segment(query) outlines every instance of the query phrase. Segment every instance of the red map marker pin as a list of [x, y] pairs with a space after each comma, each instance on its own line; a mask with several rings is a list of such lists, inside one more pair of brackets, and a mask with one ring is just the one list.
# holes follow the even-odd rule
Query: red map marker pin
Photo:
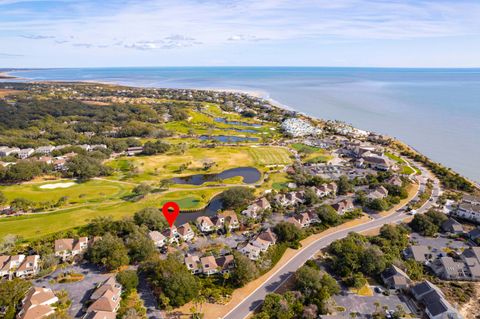
[[[174, 223], [180, 212], [180, 209], [177, 203], [173, 202], [168, 202], [164, 204], [162, 208], [162, 212], [170, 226], [171, 227], [172, 227]], [[172, 211], [170, 211], [170, 208], [172, 208]]]

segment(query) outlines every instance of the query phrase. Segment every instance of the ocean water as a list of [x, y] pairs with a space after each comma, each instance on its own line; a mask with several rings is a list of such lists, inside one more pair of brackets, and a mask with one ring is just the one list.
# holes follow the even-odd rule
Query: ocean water
[[389, 135], [400, 139], [434, 160], [441, 163], [480, 183], [480, 69], [429, 69], [339, 68], [255, 67], [153, 67], [149, 68], [92, 68], [70, 69], [43, 69], [10, 73], [13, 75], [34, 80], [97, 81], [147, 87], [222, 89], [235, 89], [258, 93], [291, 108], [309, 115], [326, 119], [337, 119], [350, 123], [359, 128]]

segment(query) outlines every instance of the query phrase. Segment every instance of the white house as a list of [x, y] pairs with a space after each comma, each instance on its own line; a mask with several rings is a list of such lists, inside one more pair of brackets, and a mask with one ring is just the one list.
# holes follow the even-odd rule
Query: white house
[[166, 244], [167, 240], [165, 236], [161, 233], [158, 231], [150, 231], [148, 235], [149, 235], [150, 239], [154, 242], [154, 244], [157, 248], [161, 248], [162, 247]]
[[262, 249], [258, 247], [253, 245], [252, 243], [248, 242], [248, 243], [240, 245], [238, 248], [239, 251], [247, 257], [252, 260], [256, 260], [259, 258], [262, 251]]
[[197, 226], [201, 232], [208, 233], [214, 231], [215, 229], [214, 225], [210, 218], [207, 216], [201, 216], [197, 218], [196, 221]]

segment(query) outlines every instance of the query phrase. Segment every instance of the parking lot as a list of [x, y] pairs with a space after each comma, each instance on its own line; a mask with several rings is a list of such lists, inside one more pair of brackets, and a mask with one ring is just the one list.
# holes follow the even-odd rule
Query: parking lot
[[[70, 266], [64, 269], [58, 269], [50, 275], [34, 281], [34, 285], [49, 288], [55, 291], [66, 290], [72, 303], [69, 312], [74, 318], [80, 318], [83, 312], [82, 309], [82, 304], [89, 300], [91, 294], [97, 285], [107, 279], [110, 275], [101, 272], [96, 266], [89, 264], [83, 264]], [[51, 283], [49, 282], [63, 272], [79, 273], [85, 275], [84, 279], [78, 282], [66, 283]]]
[[453, 250], [462, 251], [470, 247], [463, 241], [450, 239], [443, 235], [436, 237], [426, 237], [419, 235], [421, 234], [413, 233], [410, 236], [410, 241], [416, 245], [422, 245], [430, 247], [432, 251], [439, 252], [443, 251], [443, 248], [447, 247]]
[[396, 311], [400, 305], [408, 314], [410, 308], [400, 299], [398, 295], [393, 294], [386, 296], [381, 293], [374, 292], [374, 296], [362, 296], [352, 293], [348, 293], [345, 295], [335, 295], [333, 298], [338, 306], [344, 307], [346, 309], [345, 314], [356, 313], [362, 316], [370, 315], [378, 311], [385, 313], [386, 310], [391, 310]]

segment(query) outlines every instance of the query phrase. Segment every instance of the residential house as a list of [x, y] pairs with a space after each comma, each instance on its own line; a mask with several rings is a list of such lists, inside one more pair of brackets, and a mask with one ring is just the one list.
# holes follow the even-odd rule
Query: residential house
[[163, 234], [158, 231], [150, 231], [148, 235], [149, 235], [150, 239], [154, 242], [154, 244], [157, 248], [161, 248], [162, 247], [167, 243], [167, 239]]
[[271, 208], [271, 206], [269, 202], [266, 198], [262, 197], [254, 202], [254, 203], [250, 205], [243, 212], [242, 210], [242, 214], [247, 216], [251, 218], [257, 218], [259, 214], [260, 213], [265, 210]]
[[467, 194], [464, 194], [462, 200], [463, 202], [475, 205], [480, 205], [480, 196], [471, 195]]
[[27, 149], [22, 149], [17, 152], [17, 157], [20, 159], [25, 159], [29, 157], [33, 154], [34, 154], [34, 149], [32, 148], [25, 148]]
[[166, 238], [166, 242], [169, 244], [174, 244], [174, 243], [178, 244], [180, 235], [179, 234], [176, 227], [173, 224], [172, 227], [169, 227], [162, 231], [162, 235]]
[[338, 214], [342, 215], [348, 212], [350, 212], [354, 210], [355, 208], [353, 204], [353, 200], [349, 198], [345, 199], [344, 199], [332, 205], [332, 207], [336, 210]]
[[315, 192], [315, 194], [319, 197], [323, 197], [327, 196], [331, 194], [335, 195], [337, 190], [337, 186], [335, 182], [330, 182], [332, 183], [324, 184], [315, 187], [313, 186], [312, 185], [311, 190]]
[[459, 318], [457, 319], [463, 318], [460, 314], [446, 299], [444, 295], [439, 288], [428, 281], [425, 281], [412, 287], [411, 291], [416, 301], [421, 305], [425, 306], [425, 313], [429, 319], [442, 319], [447, 318], [454, 319]]
[[43, 155], [47, 155], [51, 154], [51, 152], [55, 150], [55, 146], [49, 145], [45, 146], [42, 146], [35, 149], [35, 153], [41, 154]]
[[369, 193], [368, 193], [366, 197], [373, 200], [374, 199], [382, 199], [387, 197], [388, 195], [388, 190], [383, 186], [379, 186]]
[[215, 227], [211, 219], [207, 216], [201, 216], [196, 219], [196, 224], [199, 230], [204, 233], [207, 233], [215, 231]]
[[17, 319], [39, 319], [46, 318], [54, 314], [55, 310], [53, 306], [59, 299], [55, 295], [52, 290], [48, 288], [36, 287], [32, 287], [27, 291], [26, 295], [22, 301], [22, 307], [20, 311], [17, 315]]
[[47, 164], [47, 165], [52, 164], [53, 160], [53, 158], [49, 156], [42, 156], [38, 158], [38, 161]]
[[371, 168], [383, 171], [388, 171], [394, 168], [394, 164], [392, 160], [385, 156], [384, 155], [380, 156], [372, 154], [367, 155], [369, 156], [364, 156], [362, 157], [364, 165]]
[[30, 256], [26, 256], [26, 257], [16, 270], [15, 275], [17, 277], [22, 277], [20, 278], [28, 277], [32, 277], [39, 273], [39, 266], [40, 256], [38, 255], [28, 255]]
[[231, 210], [227, 210], [217, 214], [218, 219], [221, 220], [225, 227], [230, 231], [237, 229], [241, 226], [240, 225], [237, 214], [233, 211]]
[[106, 318], [110, 318], [110, 316], [115, 315], [118, 310], [120, 306], [122, 287], [116, 280], [115, 276], [111, 276], [98, 286], [92, 294], [90, 298], [92, 302], [90, 306], [88, 307], [86, 316], [83, 318], [98, 318], [100, 314], [104, 314]]
[[20, 149], [15, 147], [13, 148], [8, 147], [4, 146], [0, 147], [0, 157], [3, 157], [12, 155], [17, 154], [20, 150]]
[[452, 218], [448, 218], [445, 222], [442, 223], [441, 227], [444, 232], [454, 234], [459, 234], [463, 233], [463, 226], [459, 222]]
[[223, 273], [228, 273], [235, 267], [234, 256], [232, 255], [227, 255], [223, 256], [216, 258], [216, 262], [220, 270], [220, 273], [225, 274]]
[[404, 256], [407, 258], [413, 258], [415, 261], [423, 263], [427, 263], [433, 260], [434, 257], [433, 254], [427, 246], [421, 245], [410, 245], [404, 252]]
[[89, 151], [93, 150], [92, 149], [91, 145], [87, 144], [81, 144], [83, 145], [79, 145], [77, 146], [84, 150], [88, 152]]
[[199, 257], [195, 255], [189, 255], [189, 254], [185, 257], [184, 262], [188, 270], [193, 274], [198, 274], [202, 272], [202, 270]]
[[270, 242], [271, 246], [272, 245], [276, 244], [277, 238], [276, 234], [273, 232], [272, 232], [271, 228], [268, 228], [267, 230], [260, 232], [260, 234], [256, 237], [261, 239], [263, 239], [262, 240]]
[[445, 257], [441, 257], [433, 262], [431, 266], [432, 270], [434, 271], [437, 276], [445, 280], [466, 280], [469, 276], [467, 272], [468, 270], [465, 264], [461, 261], [455, 260], [451, 257]]
[[302, 228], [302, 224], [294, 217], [290, 217], [286, 219], [286, 222], [291, 223], [297, 227], [300, 228]]
[[193, 240], [195, 236], [195, 234], [192, 228], [189, 223], [185, 223], [178, 227], [177, 231], [179, 236], [182, 240], [187, 242]]
[[221, 256], [216, 258], [213, 256], [205, 256], [201, 258], [197, 256], [193, 255], [187, 255], [184, 260], [186, 266], [189, 271], [193, 274], [198, 274], [202, 273], [208, 275], [212, 275], [218, 273], [224, 274], [229, 272], [235, 267], [233, 255], [229, 255]]
[[200, 257], [200, 262], [202, 269], [203, 273], [207, 275], [211, 275], [219, 272], [219, 267], [214, 256], [205, 256], [201, 258]]
[[458, 206], [458, 209], [453, 214], [457, 216], [474, 222], [480, 223], [480, 204], [473, 201], [465, 200]]
[[307, 212], [303, 213], [302, 213], [294, 217], [298, 221], [302, 228], [304, 228], [310, 226], [311, 222], [309, 213], [305, 213]]
[[313, 211], [308, 211], [307, 213], [309, 217], [310, 221], [310, 225], [314, 224], [318, 224], [321, 223], [321, 219], [319, 218], [317, 213], [316, 212], [312, 210]]
[[403, 182], [401, 178], [397, 175], [394, 175], [392, 176], [386, 180], [387, 183], [393, 185], [401, 187], [403, 184]]
[[54, 160], [53, 163], [55, 170], [59, 171], [63, 171], [66, 170], [66, 166], [67, 160], [64, 158], [58, 158]]
[[134, 156], [143, 152], [143, 147], [129, 147], [126, 152], [127, 156]]
[[81, 237], [77, 239], [67, 238], [55, 240], [54, 248], [55, 250], [55, 256], [61, 257], [63, 261], [64, 260], [75, 257], [83, 253], [88, 247], [88, 237]]
[[381, 277], [386, 286], [390, 289], [407, 289], [411, 282], [411, 280], [407, 274], [399, 268], [394, 265], [391, 266], [384, 271], [382, 272]]
[[4, 278], [11, 279], [15, 274], [18, 267], [22, 264], [26, 257], [25, 255], [21, 254], [19, 255], [8, 256], [4, 255], [0, 256], [0, 278]]
[[239, 245], [237, 249], [243, 254], [252, 260], [256, 260], [259, 258], [262, 251], [261, 248], [258, 247], [253, 245], [253, 244], [249, 242], [244, 244]]

